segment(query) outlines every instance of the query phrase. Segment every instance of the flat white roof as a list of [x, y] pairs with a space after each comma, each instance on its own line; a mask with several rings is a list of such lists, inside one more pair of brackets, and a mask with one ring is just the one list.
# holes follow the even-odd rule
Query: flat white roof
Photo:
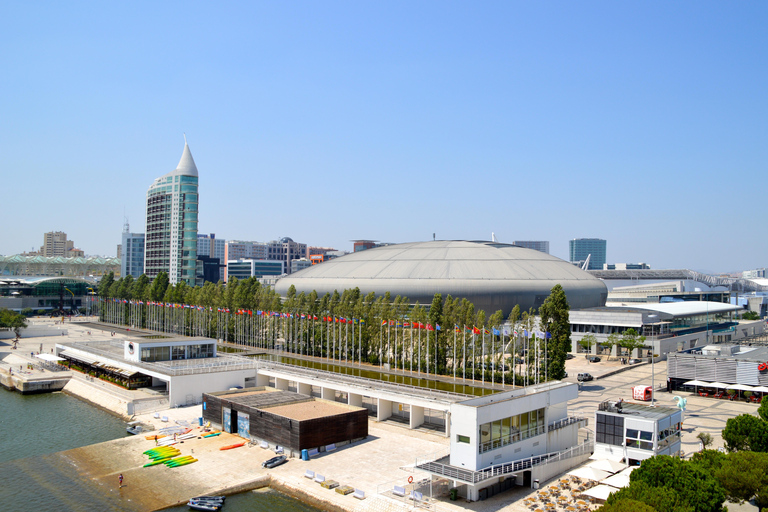
[[[684, 301], [680, 302], [656, 303], [634, 303], [629, 307], [636, 309], [654, 311], [671, 315], [676, 317], [683, 316], [689, 316], [699, 314], [729, 312], [743, 310], [743, 307], [724, 303], [705, 301]], [[614, 305], [607, 302], [606, 307], [626, 308], [626, 305]]]

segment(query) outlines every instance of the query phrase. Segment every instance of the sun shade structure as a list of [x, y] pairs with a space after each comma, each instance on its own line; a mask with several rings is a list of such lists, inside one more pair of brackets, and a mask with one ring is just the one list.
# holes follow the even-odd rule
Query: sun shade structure
[[609, 472], [588, 467], [581, 467], [568, 472], [568, 474], [580, 478], [591, 480], [600, 481], [605, 479], [612, 475]]
[[602, 484], [587, 490], [582, 493], [584, 495], [590, 496], [596, 499], [604, 501], [608, 498], [610, 494], [617, 491], [619, 489], [606, 485]]
[[407, 297], [411, 303], [430, 305], [435, 293], [441, 293], [444, 299], [449, 294], [455, 298], [465, 298], [475, 305], [476, 310], [482, 309], [489, 313], [502, 310], [505, 316], [518, 304], [522, 310], [540, 307], [556, 284], [560, 284], [565, 292], [571, 309], [604, 306], [608, 291], [604, 283], [570, 263], [542, 252], [513, 245], [486, 241], [432, 241], [390, 245], [353, 253], [308, 268], [278, 280], [275, 289], [282, 296], [286, 296], [291, 285], [295, 286], [297, 293], [317, 291], [319, 296], [336, 291], [358, 288], [363, 296], [373, 291], [378, 297], [389, 291], [393, 299], [398, 295]]
[[606, 471], [610, 473], [615, 473], [627, 468], [626, 464], [612, 460], [606, 459], [601, 459], [589, 463], [586, 467], [599, 470]]

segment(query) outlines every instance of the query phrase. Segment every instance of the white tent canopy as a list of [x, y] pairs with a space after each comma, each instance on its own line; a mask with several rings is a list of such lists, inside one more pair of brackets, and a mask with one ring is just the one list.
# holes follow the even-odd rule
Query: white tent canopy
[[637, 468], [637, 466], [632, 466], [634, 467], [629, 467], [622, 471], [600, 482], [601, 484], [605, 484], [617, 488], [621, 488], [629, 486], [630, 482], [630, 475], [633, 470]]
[[728, 389], [731, 389], [745, 391], [753, 391], [755, 387], [739, 384], [731, 384]]
[[708, 383], [707, 387], [712, 387], [717, 388], [726, 389], [731, 387], [731, 385], [719, 382]]
[[606, 471], [613, 474], [627, 468], [627, 465], [623, 463], [607, 459], [602, 459], [600, 460], [596, 460], [586, 465], [586, 467], [598, 470]]
[[707, 382], [696, 380], [691, 380], [693, 381], [688, 381], [683, 384], [683, 385], [688, 386], [707, 386], [710, 384]]
[[762, 386], [758, 386], [753, 388], [752, 387], [752, 391], [764, 393], [768, 392], [768, 387]]
[[55, 356], [51, 354], [48, 354], [42, 353], [34, 356], [43, 360], [51, 362], [59, 361], [63, 361], [66, 359], [59, 357]]
[[619, 489], [606, 485], [602, 484], [587, 490], [581, 493], [584, 495], [590, 496], [599, 500], [605, 501], [611, 493], [615, 492]]
[[568, 472], [568, 474], [580, 478], [591, 480], [599, 481], [605, 479], [612, 474], [608, 472], [587, 467], [581, 467]]

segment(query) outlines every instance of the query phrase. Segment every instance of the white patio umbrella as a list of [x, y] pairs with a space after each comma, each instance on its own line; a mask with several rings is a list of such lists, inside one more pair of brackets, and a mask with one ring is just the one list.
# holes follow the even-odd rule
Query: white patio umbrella
[[757, 386], [751, 389], [755, 392], [768, 393], [768, 387], [762, 386]]
[[602, 460], [597, 460], [590, 463], [585, 467], [587, 467], [599, 470], [606, 471], [612, 474], [620, 471], [628, 467], [627, 465], [621, 462], [605, 459], [600, 459]]
[[755, 388], [751, 386], [744, 385], [738, 384], [732, 384], [734, 385], [730, 385], [729, 389], [732, 389], [744, 391], [754, 391]]
[[721, 388], [724, 389], [730, 389], [732, 385], [719, 382], [708, 383], [707, 387]]
[[626, 487], [630, 484], [630, 474], [637, 466], [629, 467], [622, 471], [612, 476], [605, 479], [600, 482], [602, 484], [609, 485], [613, 487], [621, 488]]
[[707, 386], [710, 384], [707, 382], [697, 380], [694, 380], [683, 383], [683, 385], [688, 386], [697, 386], [695, 387], [702, 386]]
[[619, 489], [606, 485], [602, 484], [582, 492], [582, 495], [586, 495], [604, 501], [608, 498], [610, 494], [617, 491]]
[[568, 472], [567, 474], [575, 476], [581, 478], [591, 480], [600, 481], [612, 475], [608, 472], [587, 467], [581, 467]]

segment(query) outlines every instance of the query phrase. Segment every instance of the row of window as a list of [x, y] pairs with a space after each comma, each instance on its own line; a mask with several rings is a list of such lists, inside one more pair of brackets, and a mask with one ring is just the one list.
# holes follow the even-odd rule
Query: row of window
[[479, 452], [482, 453], [508, 445], [541, 434], [545, 432], [545, 408], [535, 410], [498, 420], [493, 422], [480, 425], [479, 446]]

